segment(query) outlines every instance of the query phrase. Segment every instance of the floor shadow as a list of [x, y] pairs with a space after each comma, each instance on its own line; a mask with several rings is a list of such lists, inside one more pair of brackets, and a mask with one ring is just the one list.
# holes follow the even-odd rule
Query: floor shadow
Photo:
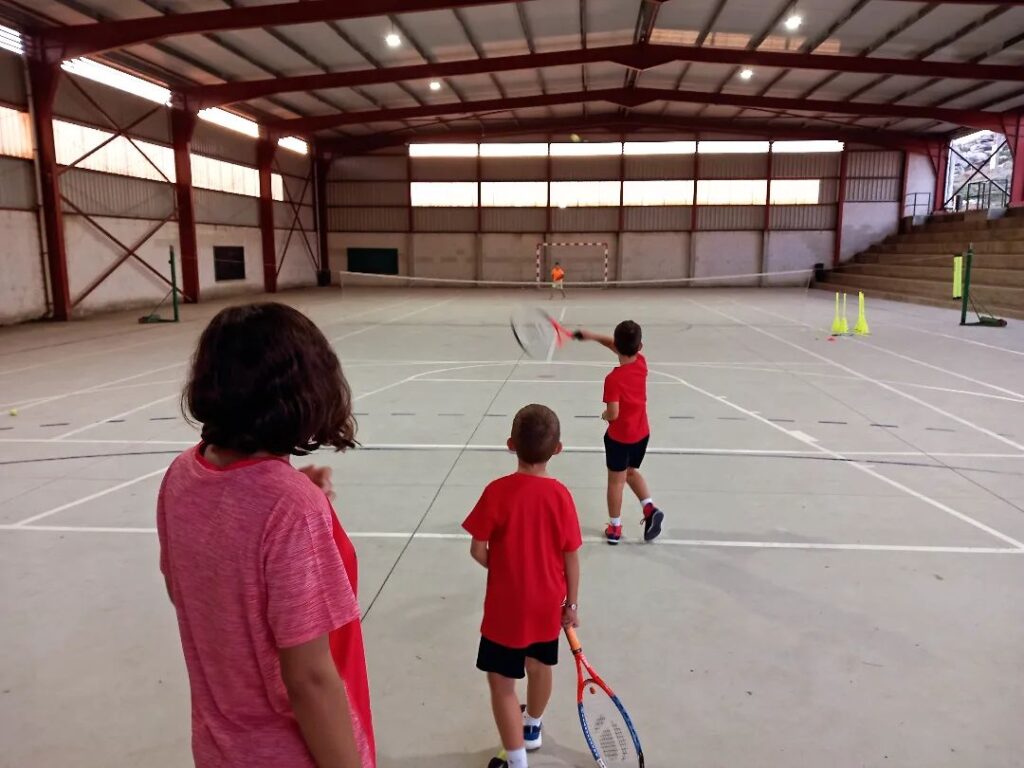
[[[395, 758], [382, 754], [378, 754], [378, 768], [486, 768], [488, 762], [495, 754], [494, 749], [483, 752], [452, 753]], [[590, 754], [565, 747], [553, 742], [546, 735], [544, 748], [529, 755], [530, 768], [591, 768], [594, 762]]]

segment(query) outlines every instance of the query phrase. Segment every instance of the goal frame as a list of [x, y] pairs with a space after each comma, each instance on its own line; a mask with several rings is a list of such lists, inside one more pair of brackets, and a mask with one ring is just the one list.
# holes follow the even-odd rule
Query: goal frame
[[538, 286], [548, 281], [542, 279], [542, 264], [545, 251], [552, 247], [598, 247], [602, 249], [603, 255], [603, 281], [606, 285], [609, 281], [609, 243], [605, 241], [543, 241], [537, 243], [535, 251], [535, 279]]

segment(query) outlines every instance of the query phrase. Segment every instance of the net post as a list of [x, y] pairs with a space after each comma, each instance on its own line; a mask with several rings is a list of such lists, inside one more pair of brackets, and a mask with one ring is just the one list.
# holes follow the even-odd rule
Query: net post
[[179, 295], [177, 285], [177, 278], [174, 245], [169, 245], [169, 260], [171, 283], [171, 290], [173, 317], [173, 322], [179, 322], [180, 318], [179, 309]]
[[[609, 279], [609, 247], [607, 243], [604, 243], [604, 282], [606, 287]], [[621, 254], [621, 247], [620, 252]]]
[[970, 291], [971, 275], [973, 259], [973, 244], [969, 244], [969, 246], [964, 257], [964, 272], [962, 296], [960, 325], [963, 326], [967, 324], [967, 319], [970, 297]]
[[535, 281], [539, 287], [541, 281], [541, 254], [544, 243], [538, 243], [535, 249]]

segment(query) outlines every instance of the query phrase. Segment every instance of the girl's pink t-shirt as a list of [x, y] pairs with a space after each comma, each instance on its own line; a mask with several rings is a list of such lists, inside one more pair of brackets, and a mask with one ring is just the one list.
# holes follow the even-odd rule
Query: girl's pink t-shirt
[[161, 571], [167, 576], [175, 605], [191, 690], [193, 754], [197, 768], [251, 768], [258, 765], [279, 768], [316, 768], [292, 712], [280, 670], [278, 650], [299, 645], [329, 633], [332, 656], [347, 692], [363, 768], [375, 768], [375, 749], [358, 600], [356, 553], [323, 492], [282, 458], [253, 459], [218, 468], [203, 459], [201, 444], [178, 457], [166, 472], [160, 491], [157, 514]]

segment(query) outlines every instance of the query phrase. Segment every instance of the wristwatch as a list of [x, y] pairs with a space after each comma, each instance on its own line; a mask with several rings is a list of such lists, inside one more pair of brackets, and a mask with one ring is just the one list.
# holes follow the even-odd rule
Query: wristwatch
[[563, 609], [568, 609], [573, 611], [577, 611], [579, 606], [575, 603], [569, 604], [570, 603], [566, 603], [563, 605]]

